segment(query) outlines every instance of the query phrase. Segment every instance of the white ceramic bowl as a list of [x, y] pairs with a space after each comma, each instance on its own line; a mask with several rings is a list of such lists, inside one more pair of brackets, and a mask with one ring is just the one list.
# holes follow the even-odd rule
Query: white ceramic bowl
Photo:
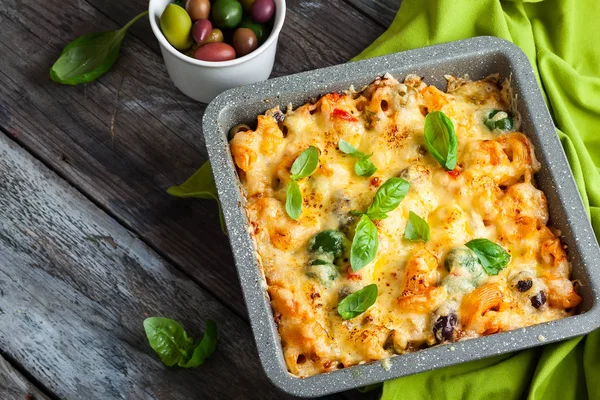
[[196, 100], [207, 103], [223, 91], [235, 87], [267, 79], [272, 71], [278, 39], [285, 17], [286, 8], [285, 0], [274, 0], [276, 8], [273, 28], [268, 38], [259, 48], [245, 56], [233, 60], [218, 62], [201, 61], [187, 56], [176, 49], [167, 41], [160, 29], [159, 20], [162, 13], [166, 7], [173, 0], [149, 0], [149, 19], [154, 34], [158, 40], [161, 51], [168, 73], [176, 87], [186, 95]]

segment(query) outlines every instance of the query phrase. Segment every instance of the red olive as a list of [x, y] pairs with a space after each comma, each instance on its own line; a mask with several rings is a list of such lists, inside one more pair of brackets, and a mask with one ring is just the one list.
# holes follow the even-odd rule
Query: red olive
[[214, 43], [208, 43], [198, 48], [194, 53], [194, 58], [205, 61], [222, 61], [231, 60], [236, 57], [236, 53], [234, 48], [228, 44], [220, 42]]
[[212, 26], [211, 22], [207, 19], [198, 19], [194, 24], [192, 28], [192, 36], [194, 40], [198, 43], [200, 43], [207, 39], [212, 30]]
[[251, 8], [251, 13], [252, 17], [256, 22], [261, 23], [265, 23], [269, 21], [274, 15], [275, 7], [273, 0], [255, 0]]
[[192, 20], [204, 19], [209, 18], [211, 5], [209, 0], [186, 0], [185, 8], [189, 15]]
[[238, 28], [234, 33], [232, 43], [238, 57], [241, 57], [248, 54], [256, 49], [258, 45], [258, 42], [256, 36], [252, 30], [247, 28]]

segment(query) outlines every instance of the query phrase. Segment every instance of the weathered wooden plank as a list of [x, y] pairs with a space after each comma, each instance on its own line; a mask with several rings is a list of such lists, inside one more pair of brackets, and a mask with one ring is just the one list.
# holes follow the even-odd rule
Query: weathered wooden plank
[[2, 400], [49, 400], [49, 398], [34, 385], [15, 369], [0, 355], [0, 392]]
[[[11, 141], [4, 134], [0, 137], [0, 349], [14, 359], [38, 381], [61, 398], [76, 399], [150, 399], [237, 398], [277, 399], [286, 398], [268, 382], [260, 366], [247, 324], [162, 259], [137, 238]], [[198, 337], [207, 318], [217, 321], [220, 339], [217, 351], [209, 361], [198, 369], [185, 370], [165, 367], [150, 348], [145, 337], [142, 322], [145, 317], [156, 315], [170, 317], [181, 321], [194, 337]]]
[[[91, 84], [78, 87], [61, 87], [49, 81], [48, 69], [63, 45], [78, 35], [91, 30], [113, 29], [147, 6], [145, 1], [115, 2], [104, 0], [94, 0], [94, 7], [84, 1], [56, 1], [11, 0], [0, 3], [0, 50], [4, 56], [0, 68], [0, 95], [8, 101], [0, 105], [0, 125], [20, 143], [80, 189], [85, 194], [241, 315], [246, 313], [226, 239], [219, 231], [215, 205], [209, 202], [172, 199], [164, 191], [169, 185], [181, 182], [203, 163], [205, 155], [200, 125], [203, 107], [180, 94], [170, 83], [159, 55], [143, 44], [154, 40], [147, 22], [142, 22], [137, 32], [143, 32], [144, 42], [129, 36], [115, 70]], [[380, 33], [381, 29], [345, 3], [338, 0], [326, 3], [291, 1], [286, 25], [282, 34], [275, 74], [283, 74], [342, 62], [356, 54]], [[361, 35], [356, 36], [354, 27], [361, 25]], [[339, 29], [327, 29], [333, 24], [340, 25]], [[105, 15], [117, 18], [117, 25]]]
[[387, 29], [396, 15], [400, 7], [402, 0], [385, 0], [379, 1], [357, 0], [343, 0], [354, 7], [373, 21], [383, 27]]

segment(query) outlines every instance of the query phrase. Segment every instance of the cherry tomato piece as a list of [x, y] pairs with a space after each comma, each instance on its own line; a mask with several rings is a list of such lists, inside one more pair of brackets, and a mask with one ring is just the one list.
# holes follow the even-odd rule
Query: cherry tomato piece
[[333, 113], [333, 116], [347, 121], [354, 122], [358, 121], [358, 119], [353, 116], [348, 112], [344, 110], [338, 109], [334, 109], [332, 115]]

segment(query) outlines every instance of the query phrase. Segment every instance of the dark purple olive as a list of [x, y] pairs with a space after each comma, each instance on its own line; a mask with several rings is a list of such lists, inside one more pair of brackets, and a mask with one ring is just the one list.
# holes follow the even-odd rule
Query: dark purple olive
[[256, 36], [252, 30], [247, 28], [237, 28], [234, 33], [232, 43], [238, 57], [241, 57], [250, 53], [256, 49], [258, 45], [258, 42]]
[[212, 26], [211, 22], [207, 19], [198, 19], [194, 24], [192, 28], [192, 36], [194, 40], [198, 43], [200, 43], [207, 39], [212, 30]]
[[531, 297], [530, 300], [533, 307], [537, 309], [544, 305], [546, 302], [546, 297], [545, 292], [541, 291], [536, 295]]
[[231, 60], [236, 57], [235, 49], [227, 43], [208, 43], [198, 48], [194, 53], [194, 58], [205, 61], [222, 61]]
[[525, 279], [523, 280], [519, 280], [517, 283], [517, 289], [521, 292], [525, 292], [532, 288], [533, 283], [531, 279]]
[[433, 326], [433, 332], [438, 342], [451, 341], [455, 340], [455, 328], [457, 324], [457, 318], [456, 314], [452, 313], [447, 316], [440, 316]]
[[274, 15], [275, 7], [273, 0], [255, 0], [251, 8], [251, 13], [253, 20], [259, 23], [265, 23], [269, 21]]
[[185, 8], [189, 15], [192, 20], [204, 19], [209, 18], [211, 5], [209, 0], [187, 0], [185, 4]]

